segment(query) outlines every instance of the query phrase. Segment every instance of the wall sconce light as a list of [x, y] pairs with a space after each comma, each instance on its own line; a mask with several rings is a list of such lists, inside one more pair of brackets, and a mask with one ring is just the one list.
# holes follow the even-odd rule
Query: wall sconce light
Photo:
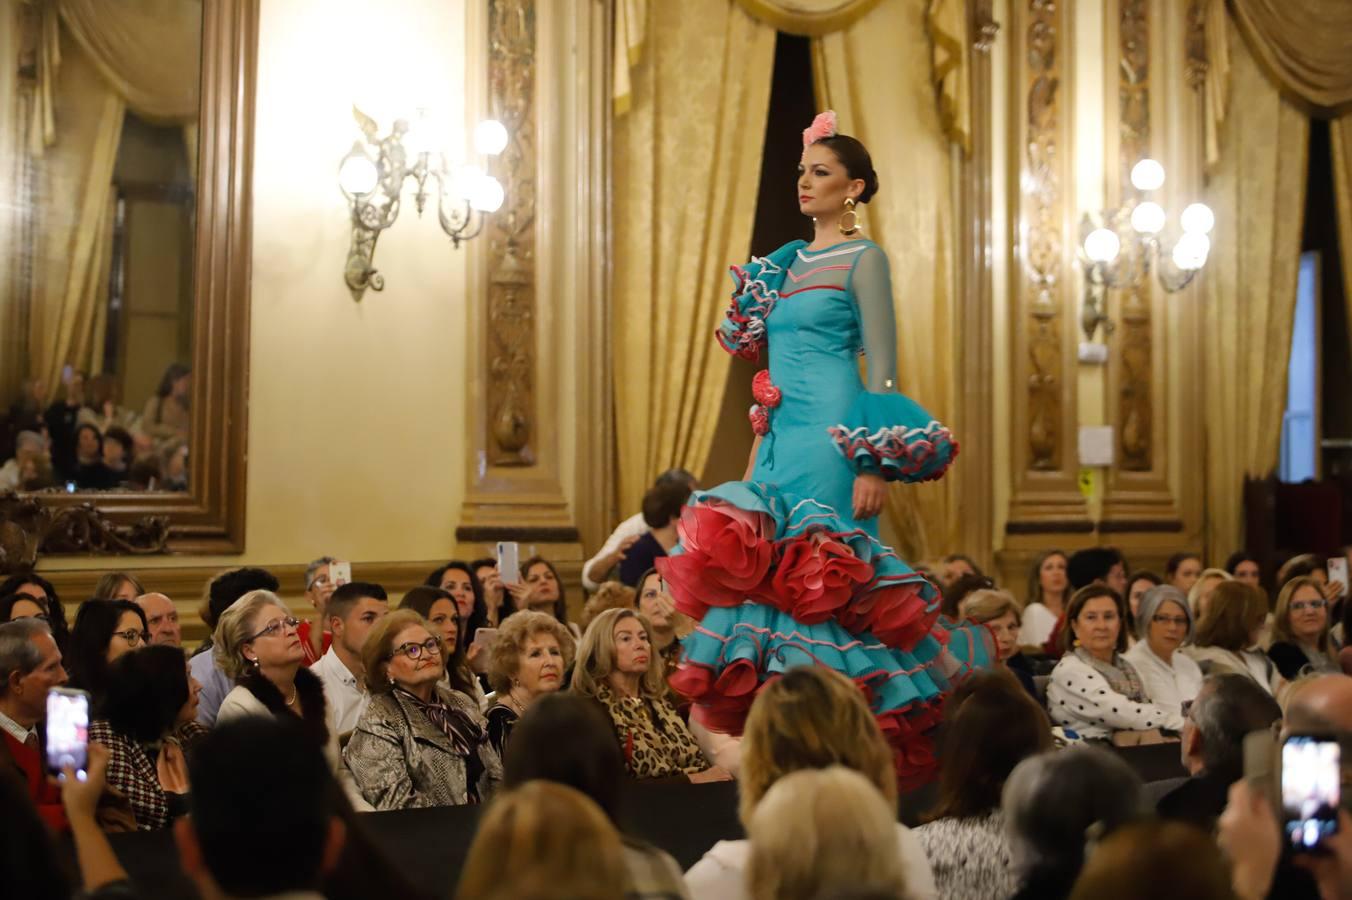
[[[1079, 257], [1085, 273], [1085, 295], [1081, 315], [1081, 326], [1088, 341], [1092, 341], [1100, 325], [1108, 335], [1115, 328], [1106, 311], [1106, 290], [1141, 287], [1149, 279], [1152, 268], [1165, 292], [1174, 293], [1186, 287], [1206, 263], [1210, 248], [1209, 234], [1215, 224], [1214, 213], [1203, 203], [1192, 203], [1181, 212], [1180, 220], [1181, 234], [1162, 260], [1160, 236], [1169, 218], [1163, 207], [1147, 198], [1096, 215], [1086, 214], [1082, 217]], [[1143, 195], [1148, 195], [1162, 187], [1165, 177], [1164, 167], [1153, 159], [1141, 159], [1129, 174], [1133, 187]]]
[[[384, 288], [384, 278], [372, 264], [379, 234], [394, 224], [399, 214], [405, 181], [411, 178], [417, 187], [413, 200], [420, 217], [429, 198], [428, 179], [435, 182], [439, 225], [451, 239], [454, 247], [481, 234], [485, 216], [500, 209], [506, 197], [501, 183], [473, 164], [452, 166], [447, 159], [448, 139], [434, 118], [421, 109], [414, 120], [397, 119], [388, 135], [379, 138], [376, 122], [354, 106], [354, 117], [363, 135], [341, 161], [338, 174], [339, 186], [351, 206], [353, 233], [343, 278], [357, 302], [368, 288], [378, 291]], [[474, 129], [474, 149], [481, 157], [501, 154], [510, 139], [505, 127], [495, 120], [485, 120]]]

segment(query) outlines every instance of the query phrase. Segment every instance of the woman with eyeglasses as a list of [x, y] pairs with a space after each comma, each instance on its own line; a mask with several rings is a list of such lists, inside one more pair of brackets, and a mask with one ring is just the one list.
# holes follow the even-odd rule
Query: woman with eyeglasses
[[1146, 695], [1154, 704], [1163, 708], [1181, 710], [1184, 704], [1195, 699], [1204, 678], [1200, 666], [1185, 654], [1177, 651], [1192, 637], [1194, 623], [1191, 609], [1183, 592], [1171, 585], [1158, 585], [1146, 591], [1140, 599], [1136, 617], [1138, 642], [1123, 655], [1135, 668], [1145, 687]]
[[243, 595], [221, 614], [213, 638], [213, 654], [218, 665], [236, 685], [221, 703], [216, 719], [218, 725], [236, 718], [251, 716], [297, 716], [336, 771], [339, 765], [337, 736], [328, 727], [326, 702], [321, 678], [304, 666], [305, 655], [299, 630], [300, 623], [276, 594], [266, 590], [254, 590]]
[[1309, 575], [1292, 579], [1283, 585], [1278, 597], [1271, 633], [1273, 641], [1268, 650], [1268, 655], [1284, 678], [1290, 681], [1308, 672], [1329, 673], [1341, 671], [1330, 637], [1329, 601], [1317, 580]]
[[369, 634], [362, 651], [367, 687], [373, 696], [343, 752], [344, 761], [364, 799], [378, 810], [478, 804], [488, 800], [502, 779], [502, 763], [488, 740], [486, 723], [471, 697], [442, 685], [444, 644], [439, 636], [433, 636], [433, 626], [412, 609], [399, 609], [384, 617]]
[[80, 606], [71, 632], [69, 649], [63, 660], [69, 673], [71, 686], [86, 690], [97, 699], [102, 696], [107, 685], [109, 665], [122, 655], [148, 643], [148, 628], [144, 612], [131, 601], [90, 599]]

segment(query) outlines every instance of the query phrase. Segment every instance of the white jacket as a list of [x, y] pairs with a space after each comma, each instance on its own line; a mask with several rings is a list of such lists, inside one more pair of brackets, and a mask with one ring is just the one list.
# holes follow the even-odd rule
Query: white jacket
[[1114, 732], [1159, 728], [1181, 732], [1184, 721], [1181, 708], [1168, 709], [1149, 703], [1136, 703], [1114, 691], [1103, 676], [1071, 652], [1061, 658], [1053, 670], [1047, 689], [1047, 704], [1053, 723], [1073, 730], [1085, 739], [1109, 739]]

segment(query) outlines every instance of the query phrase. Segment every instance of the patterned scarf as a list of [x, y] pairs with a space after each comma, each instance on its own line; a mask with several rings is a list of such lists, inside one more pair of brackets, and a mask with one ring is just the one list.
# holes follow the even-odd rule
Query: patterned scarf
[[1113, 664], [1106, 663], [1092, 655], [1081, 646], [1074, 649], [1075, 655], [1107, 680], [1112, 690], [1137, 703], [1146, 702], [1146, 696], [1143, 684], [1133, 666], [1118, 653], [1114, 653]]
[[465, 759], [467, 778], [467, 791], [471, 804], [480, 802], [478, 784], [485, 768], [477, 750], [484, 739], [484, 732], [465, 711], [446, 703], [435, 691], [431, 702], [425, 702], [412, 693], [400, 687], [395, 687], [396, 692], [425, 716], [431, 724], [442, 732], [451, 743], [455, 753]]

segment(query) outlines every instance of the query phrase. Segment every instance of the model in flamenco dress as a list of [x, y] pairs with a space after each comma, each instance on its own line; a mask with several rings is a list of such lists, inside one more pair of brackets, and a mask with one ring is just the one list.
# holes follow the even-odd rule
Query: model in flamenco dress
[[[979, 626], [958, 626], [939, 617], [939, 591], [878, 540], [877, 520], [890, 483], [939, 479], [959, 450], [949, 430], [896, 389], [896, 329], [888, 260], [882, 249], [859, 234], [854, 207], [871, 199], [878, 185], [869, 155], [859, 140], [836, 133], [834, 112], [821, 113], [806, 131], [797, 184], [801, 212], [815, 221], [813, 242], [796, 241], [732, 271], [736, 283], [731, 307], [716, 336], [723, 348], [736, 356], [755, 361], [768, 351], [769, 368], [756, 375], [750, 419], [757, 436], [746, 479], [695, 494], [680, 521], [681, 546], [658, 564], [679, 609], [700, 623], [683, 644], [682, 660], [670, 683], [693, 702], [692, 718], [710, 732], [737, 736], [755, 694], [768, 680], [796, 665], [821, 664], [845, 673], [861, 687], [896, 753], [898, 775], [904, 785], [927, 781], [936, 766], [928, 733], [937, 722], [942, 700], [965, 675], [991, 659], [989, 632]], [[867, 385], [860, 379], [858, 358], [862, 350], [867, 359]]]

